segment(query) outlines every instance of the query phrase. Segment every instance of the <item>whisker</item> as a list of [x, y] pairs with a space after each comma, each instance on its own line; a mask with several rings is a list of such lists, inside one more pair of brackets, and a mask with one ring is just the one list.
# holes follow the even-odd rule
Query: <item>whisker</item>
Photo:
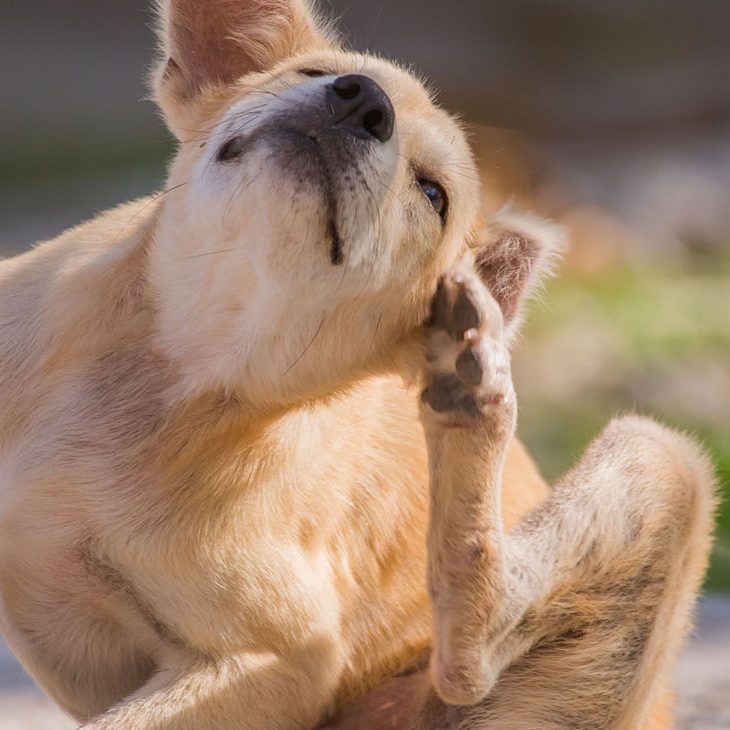
[[311, 340], [294, 362], [282, 373], [281, 372], [281, 377], [286, 376], [304, 357], [311, 348], [322, 330], [325, 322], [325, 317], [323, 316], [317, 329], [314, 335]]
[[193, 259], [197, 259], [209, 256], [238, 251], [243, 249], [246, 247], [233, 247], [235, 248], [222, 249], [195, 254], [178, 258], [182, 261]]
[[367, 357], [371, 355], [381, 325], [383, 316], [382, 311], [378, 317], [372, 339], [368, 349]]
[[271, 96], [276, 99], [280, 101], [282, 100], [280, 95], [270, 90], [262, 89], [257, 89], [251, 93], [254, 94], [258, 94]]
[[234, 199], [242, 192], [257, 180], [264, 171], [264, 168], [258, 170], [255, 174], [247, 178], [244, 176], [241, 177], [228, 199], [221, 216], [221, 226], [222, 228]]
[[206, 128], [199, 128], [195, 130], [187, 129], [183, 131], [196, 135], [180, 141], [184, 144], [191, 144], [195, 142], [206, 141], [209, 135], [221, 127], [226, 125], [240, 117], [246, 117], [252, 115], [258, 116], [262, 110], [266, 108], [266, 103], [240, 110], [230, 118], [225, 118]]
[[180, 183], [165, 190], [154, 194], [151, 197], [141, 208], [136, 211], [117, 233], [115, 241], [118, 241], [121, 236], [128, 227], [151, 205], [156, 202], [161, 198], [187, 185], [188, 181]]
[[381, 180], [378, 178], [375, 180], [389, 192], [393, 195], [394, 199], [399, 203], [404, 213], [408, 213], [408, 208], [401, 198], [394, 190]]
[[[244, 123], [240, 125], [234, 133], [234, 136], [239, 134], [245, 130], [247, 126], [248, 126], [258, 119], [259, 113], [255, 113], [252, 118], [246, 120]], [[201, 178], [204, 177], [208, 170], [210, 165], [214, 161], [214, 156], [211, 156], [206, 163], [201, 173]]]

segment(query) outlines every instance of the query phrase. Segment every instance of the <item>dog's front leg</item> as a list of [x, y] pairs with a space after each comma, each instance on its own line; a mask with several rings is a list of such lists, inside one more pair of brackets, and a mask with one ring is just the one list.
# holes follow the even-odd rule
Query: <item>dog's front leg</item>
[[472, 704], [485, 697], [502, 668], [494, 664], [487, 648], [519, 621], [524, 598], [507, 589], [505, 542], [501, 513], [502, 472], [508, 445], [515, 430], [516, 406], [502, 312], [476, 274], [465, 264], [443, 277], [435, 299], [430, 327], [427, 382], [422, 399], [422, 415], [429, 455], [431, 507], [428, 541], [429, 557], [428, 585], [432, 603], [434, 628], [433, 681], [438, 694], [450, 704]]

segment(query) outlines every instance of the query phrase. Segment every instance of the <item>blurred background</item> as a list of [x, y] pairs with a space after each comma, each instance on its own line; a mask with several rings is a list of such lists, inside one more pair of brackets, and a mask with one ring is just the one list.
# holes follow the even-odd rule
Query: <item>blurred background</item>
[[[332, 0], [321, 7], [336, 17], [352, 45], [404, 61], [431, 81], [444, 105], [462, 115], [470, 129], [484, 178], [487, 211], [511, 201], [563, 222], [572, 242], [561, 271], [532, 308], [526, 333], [516, 355], [515, 373], [521, 401], [520, 433], [550, 478], [564, 470], [613, 413], [631, 411], [649, 413], [700, 436], [715, 456], [724, 493], [730, 494], [730, 18], [730, 3], [713, 0], [553, 0], [549, 3], [524, 0], [373, 0]], [[16, 253], [107, 207], [161, 188], [173, 143], [146, 97], [145, 79], [154, 47], [149, 1], [3, 0], [0, 8], [0, 256]], [[730, 675], [730, 603], [721, 596], [730, 589], [730, 502], [724, 501], [701, 619], [701, 630], [681, 669], [683, 728], [730, 728], [730, 681], [718, 679]], [[43, 713], [51, 712], [20, 675], [8, 655], [0, 653], [0, 728], [62, 728]]]

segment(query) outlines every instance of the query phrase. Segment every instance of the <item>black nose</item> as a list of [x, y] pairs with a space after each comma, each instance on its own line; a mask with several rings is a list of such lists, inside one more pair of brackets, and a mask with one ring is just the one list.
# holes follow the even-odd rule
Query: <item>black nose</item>
[[394, 128], [395, 114], [392, 103], [383, 89], [372, 79], [363, 75], [353, 74], [338, 77], [327, 89], [327, 100], [329, 109], [334, 117], [333, 124], [344, 128], [357, 137], [368, 140], [374, 138], [384, 143], [392, 137]]

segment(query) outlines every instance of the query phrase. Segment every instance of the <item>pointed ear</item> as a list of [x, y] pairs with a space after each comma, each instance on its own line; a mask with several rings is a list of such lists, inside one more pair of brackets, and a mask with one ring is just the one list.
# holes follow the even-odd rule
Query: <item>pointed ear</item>
[[158, 0], [159, 34], [162, 58], [153, 78], [154, 95], [172, 132], [179, 137], [189, 111], [204, 91], [217, 86], [224, 86], [249, 73], [268, 70], [283, 60], [297, 54], [332, 47], [326, 31], [317, 21], [306, 0]]
[[537, 217], [507, 209], [497, 213], [479, 233], [475, 261], [478, 272], [502, 310], [505, 322], [510, 336], [516, 334], [521, 320], [522, 306], [525, 300], [542, 279], [551, 273], [564, 247], [565, 235], [559, 226]]

